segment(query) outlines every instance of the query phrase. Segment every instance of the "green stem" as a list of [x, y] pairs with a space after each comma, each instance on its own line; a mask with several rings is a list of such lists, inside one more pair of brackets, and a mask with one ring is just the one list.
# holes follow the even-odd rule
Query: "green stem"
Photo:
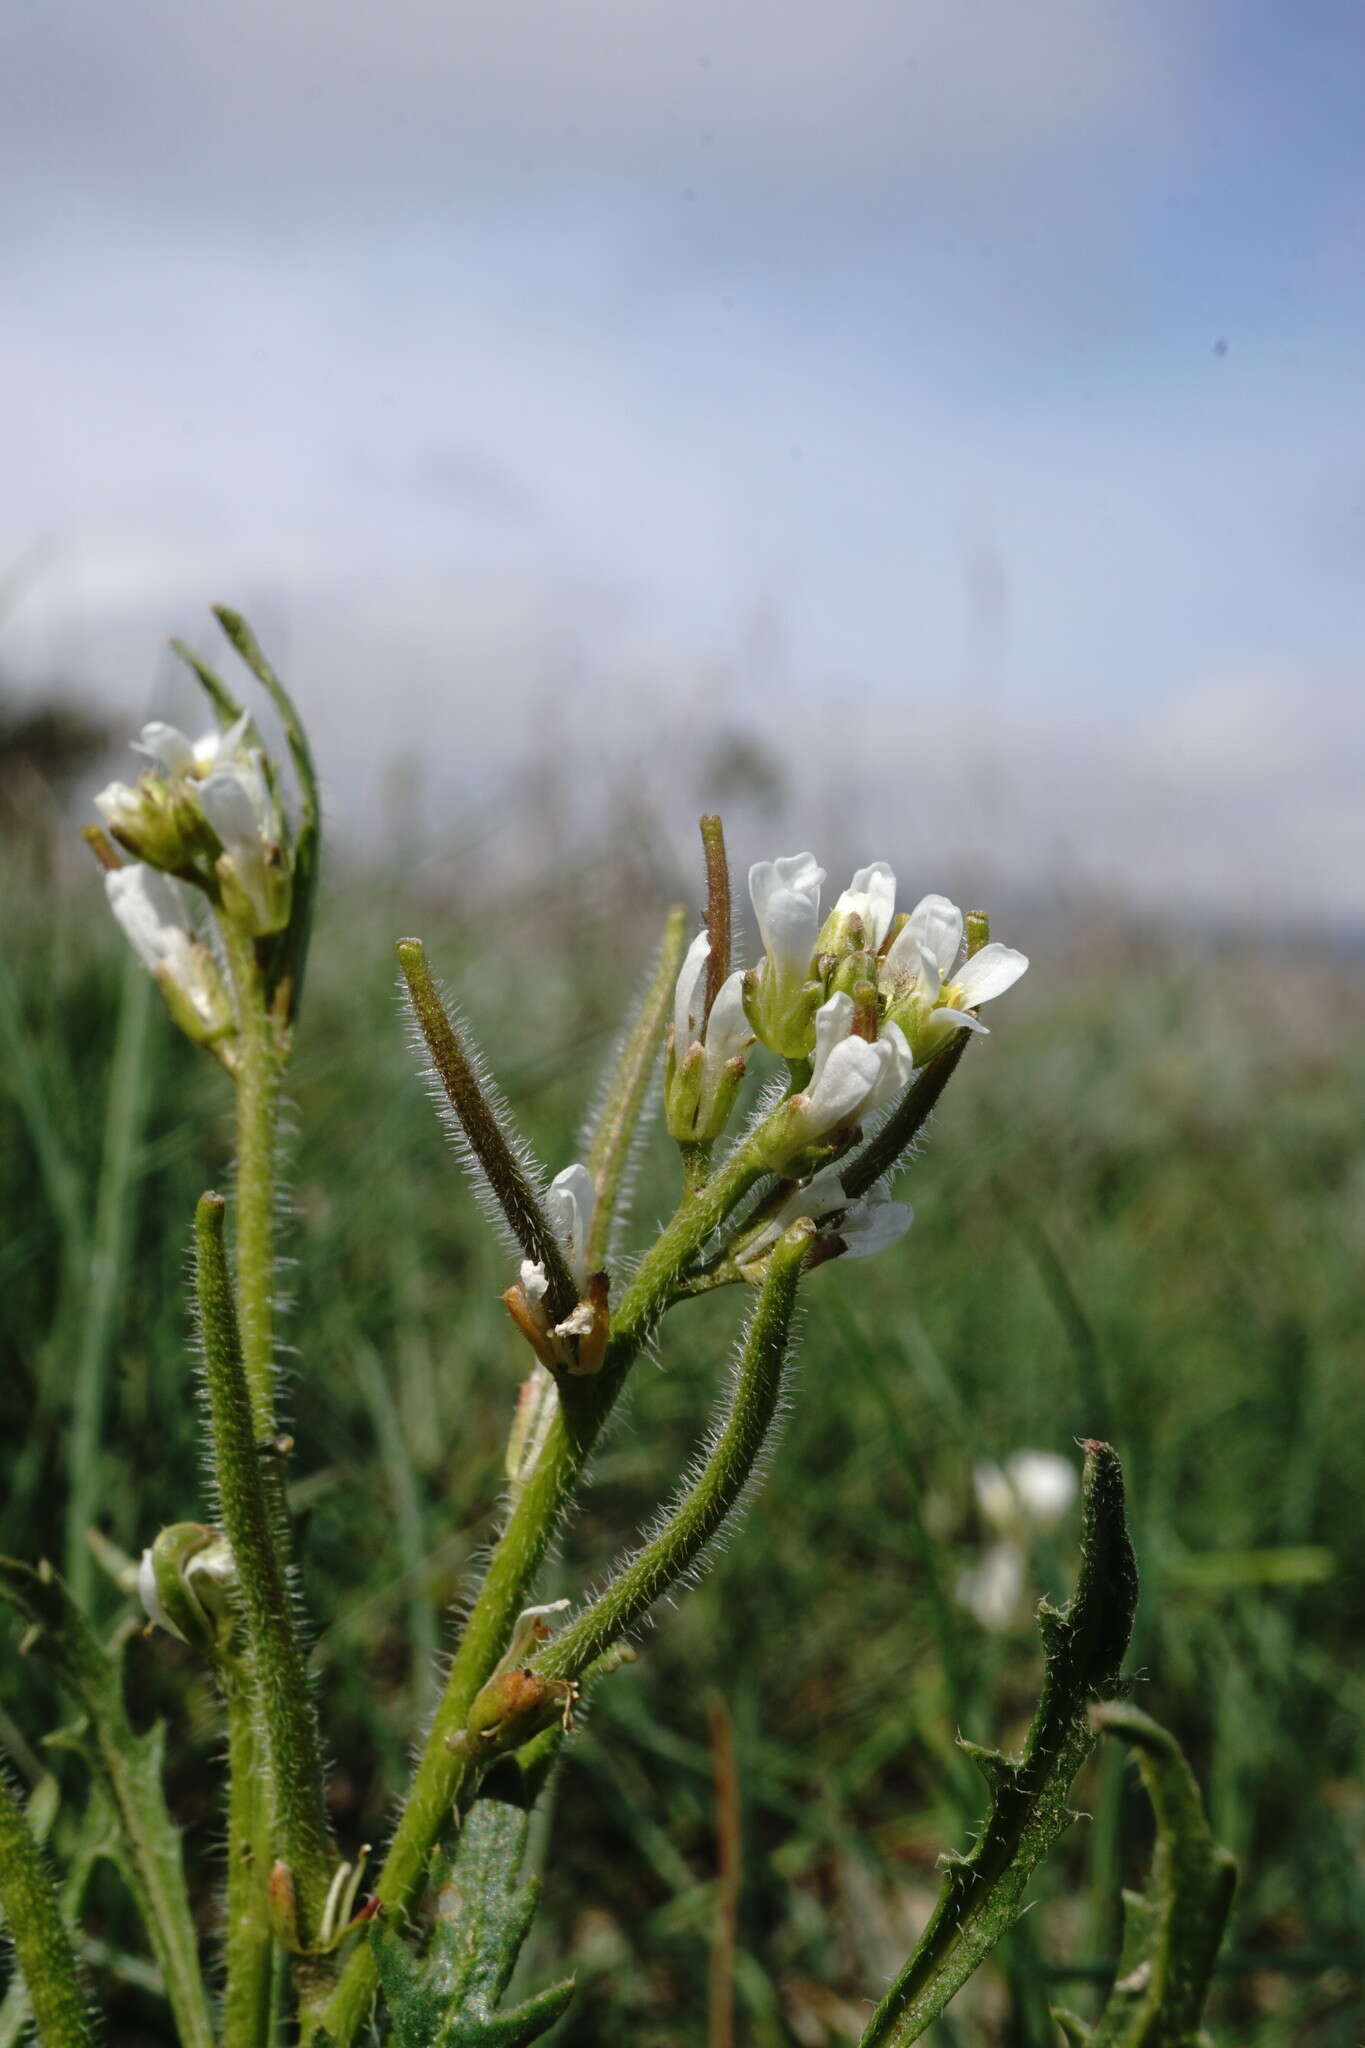
[[[617, 1309], [603, 1368], [596, 1377], [561, 1382], [561, 1401], [538, 1464], [526, 1482], [498, 1542], [451, 1668], [375, 1891], [384, 1912], [401, 1915], [409, 1911], [424, 1879], [428, 1858], [471, 1771], [466, 1754], [447, 1745], [462, 1732], [472, 1704], [500, 1657], [594, 1446], [631, 1367], [675, 1293], [682, 1276], [699, 1249], [763, 1172], [762, 1127], [744, 1142], [698, 1194], [685, 1201], [638, 1268]], [[364, 2023], [374, 1995], [377, 1972], [368, 1943], [354, 1950], [322, 2015], [333, 2048], [350, 2048]]]
[[0, 1775], [0, 1899], [35, 2016], [38, 2036], [44, 2048], [90, 2048], [94, 2041], [89, 2008], [80, 1981], [73, 1947], [61, 1914], [58, 1896], [40, 1849], [5, 1778]]
[[273, 1979], [273, 1939], [266, 1911], [265, 1879], [268, 1838], [265, 1828], [259, 1750], [254, 1726], [251, 1691], [244, 1672], [235, 1668], [225, 1676], [229, 1773], [227, 1922], [225, 1946], [225, 1989], [222, 2016], [222, 2048], [262, 2048], [270, 2037]]
[[73, 1598], [82, 1609], [89, 1606], [94, 1561], [85, 1537], [98, 1512], [101, 1439], [106, 1378], [133, 1221], [132, 1193], [145, 1097], [146, 1051], [153, 985], [141, 961], [130, 952], [126, 960], [104, 1128], [101, 1166], [74, 1376], [65, 1536], [65, 1576]]
[[699, 1477], [679, 1501], [664, 1525], [573, 1624], [560, 1632], [533, 1665], [547, 1679], [574, 1679], [642, 1620], [656, 1600], [688, 1570], [735, 1506], [749, 1481], [773, 1421], [789, 1351], [789, 1333], [799, 1277], [815, 1226], [809, 1219], [800, 1219], [773, 1248], [742, 1350], [725, 1416]]
[[[235, 1561], [270, 1813], [271, 1853], [289, 1866], [298, 1907], [301, 1940], [305, 1945], [318, 1936], [331, 1873], [317, 1726], [288, 1581], [277, 1546], [273, 1516], [264, 1481], [224, 1241], [224, 1201], [207, 1193], [197, 1205], [195, 1228], [197, 1284], [203, 1356], [222, 1521]], [[240, 1840], [230, 1848], [241, 1855]]]
[[269, 1441], [276, 1433], [274, 1331], [276, 1160], [282, 1049], [275, 1020], [270, 1015], [254, 940], [225, 919], [221, 922], [237, 999], [239, 1058], [236, 1080], [236, 1265], [242, 1362], [249, 1391], [253, 1429], [257, 1442]]

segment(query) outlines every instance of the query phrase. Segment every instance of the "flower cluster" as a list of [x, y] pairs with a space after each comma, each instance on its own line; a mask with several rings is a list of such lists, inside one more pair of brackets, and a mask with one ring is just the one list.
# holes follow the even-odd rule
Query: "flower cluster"
[[848, 994], [859, 1022], [840, 1027], [840, 1038], [853, 1029], [875, 1044], [894, 1027], [916, 1067], [926, 1062], [960, 1029], [986, 1031], [974, 1013], [978, 1005], [1007, 991], [1029, 965], [1024, 954], [992, 941], [963, 959], [966, 922], [961, 911], [943, 896], [925, 895], [908, 915], [894, 913], [896, 878], [885, 861], [858, 870], [822, 925], [819, 898], [826, 873], [808, 852], [751, 867], [748, 884], [764, 947], [762, 964], [744, 979], [745, 1008], [758, 1037], [775, 1052], [796, 1063], [820, 1052], [819, 1018], [836, 994]]
[[136, 749], [152, 763], [134, 786], [115, 780], [94, 798], [113, 838], [148, 867], [198, 885], [253, 937], [281, 931], [290, 917], [291, 876], [286, 833], [272, 768], [254, 733], [248, 713], [243, 713], [226, 731], [214, 729], [194, 742], [174, 727], [157, 721], [144, 726]]

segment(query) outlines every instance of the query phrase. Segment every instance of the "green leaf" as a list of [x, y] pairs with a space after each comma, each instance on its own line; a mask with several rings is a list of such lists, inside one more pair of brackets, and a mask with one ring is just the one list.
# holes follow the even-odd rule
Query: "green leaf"
[[1086, 2038], [1090, 2048], [1199, 2048], [1201, 2016], [1236, 1885], [1236, 1863], [1211, 1837], [1196, 1782], [1174, 1738], [1155, 1721], [1127, 1703], [1115, 1702], [1096, 1708], [1091, 1717], [1095, 1729], [1117, 1735], [1133, 1750], [1156, 1821], [1156, 1842], [1147, 1892], [1124, 1894], [1124, 1938], [1117, 1976], [1095, 2030]]
[[129, 1886], [163, 1977], [183, 2048], [212, 2048], [212, 2033], [185, 1884], [180, 1836], [167, 1811], [162, 1784], [163, 1729], [158, 1723], [145, 1736], [134, 1733], [125, 1713], [118, 1669], [72, 1601], [61, 1579], [47, 1562], [35, 1567], [0, 1557], [0, 1595], [29, 1622], [29, 1646], [79, 1702], [87, 1719], [85, 1729], [67, 1739], [81, 1749], [113, 1808], [114, 1830], [110, 1846]]
[[883, 2000], [863, 2037], [863, 2048], [902, 2048], [920, 2038], [1019, 1915], [1026, 1885], [1034, 1869], [1074, 1817], [1067, 1800], [1071, 1783], [1095, 1738], [1089, 1711], [1092, 1702], [1116, 1694], [1137, 1600], [1137, 1570], [1125, 1518], [1122, 1473], [1118, 1458], [1108, 1444], [1086, 1441], [1080, 1574], [1070, 1603], [1060, 1610], [1044, 1600], [1037, 1615], [1046, 1653], [1040, 1700], [1021, 1755], [1012, 1760], [967, 1744], [967, 1750], [994, 1788], [991, 1811], [970, 1853], [949, 1858], [939, 1903], [915, 1952]]
[[422, 1956], [394, 1927], [376, 1921], [370, 1939], [390, 2017], [394, 2048], [519, 2048], [539, 2038], [568, 2008], [575, 1986], [568, 1979], [507, 2010], [497, 2010], [538, 1904], [539, 1880], [519, 1883], [529, 1823], [525, 1784], [518, 1764], [507, 1758], [490, 1771], [464, 1822], [454, 1853], [445, 1865], [438, 1888], [435, 1924]]

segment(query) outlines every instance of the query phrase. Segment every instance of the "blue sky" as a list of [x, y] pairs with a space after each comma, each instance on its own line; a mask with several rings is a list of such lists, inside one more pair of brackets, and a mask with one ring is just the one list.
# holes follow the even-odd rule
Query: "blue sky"
[[1359, 114], [1365, 20], [1357, 6], [1058, 0], [853, 0], [853, 4], [513, 0], [460, 13], [432, 1], [111, 9], [87, 1], [12, 9], [0, 96], [5, 311], [0, 326], [0, 566], [42, 548], [0, 625], [0, 661], [22, 685], [64, 668], [138, 718], [169, 630], [193, 631], [211, 599], [239, 601], [285, 649], [302, 697], [326, 701], [322, 753], [337, 804], [374, 826], [376, 753], [420, 752], [434, 809], [506, 773], [553, 728], [577, 787], [594, 758], [660, 757], [660, 801], [681, 813], [707, 796], [675, 764], [720, 724], [753, 726], [788, 758], [795, 836], [838, 830], [868, 858], [847, 811], [895, 819], [902, 853], [1085, 878], [1180, 907], [1365, 916], [1365, 146]]

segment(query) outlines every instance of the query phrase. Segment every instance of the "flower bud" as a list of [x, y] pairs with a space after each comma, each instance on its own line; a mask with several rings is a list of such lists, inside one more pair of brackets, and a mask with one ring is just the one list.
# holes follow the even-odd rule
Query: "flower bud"
[[722, 983], [708, 1014], [705, 1010], [710, 937], [703, 929], [690, 946], [676, 983], [673, 1030], [667, 1056], [665, 1086], [665, 1111], [668, 1133], [682, 1143], [711, 1141], [723, 1134], [745, 1071], [745, 1053], [755, 1037], [745, 1014], [743, 973], [736, 971]]
[[855, 872], [850, 887], [842, 893], [819, 933], [815, 947], [816, 953], [840, 959], [847, 953], [877, 953], [889, 927], [894, 909], [896, 879], [893, 871], [886, 862], [876, 862]]
[[226, 914], [244, 924], [256, 937], [281, 930], [288, 922], [291, 897], [291, 874], [286, 852], [282, 817], [259, 756], [240, 755], [205, 779], [199, 791], [200, 806], [222, 849], [215, 863]]
[[215, 1660], [227, 1650], [233, 1624], [231, 1599], [236, 1586], [236, 1566], [226, 1539], [216, 1529], [196, 1523], [181, 1523], [164, 1528], [149, 1548], [143, 1551], [138, 1573], [138, 1595], [151, 1624], [159, 1626]]
[[775, 1052], [793, 1061], [806, 1058], [811, 1050], [811, 1020], [824, 990], [812, 974], [820, 927], [819, 902], [825, 872], [808, 852], [770, 862], [755, 863], [749, 874], [750, 894], [765, 950], [762, 965], [744, 978], [743, 991], [745, 1008], [756, 1035]]

